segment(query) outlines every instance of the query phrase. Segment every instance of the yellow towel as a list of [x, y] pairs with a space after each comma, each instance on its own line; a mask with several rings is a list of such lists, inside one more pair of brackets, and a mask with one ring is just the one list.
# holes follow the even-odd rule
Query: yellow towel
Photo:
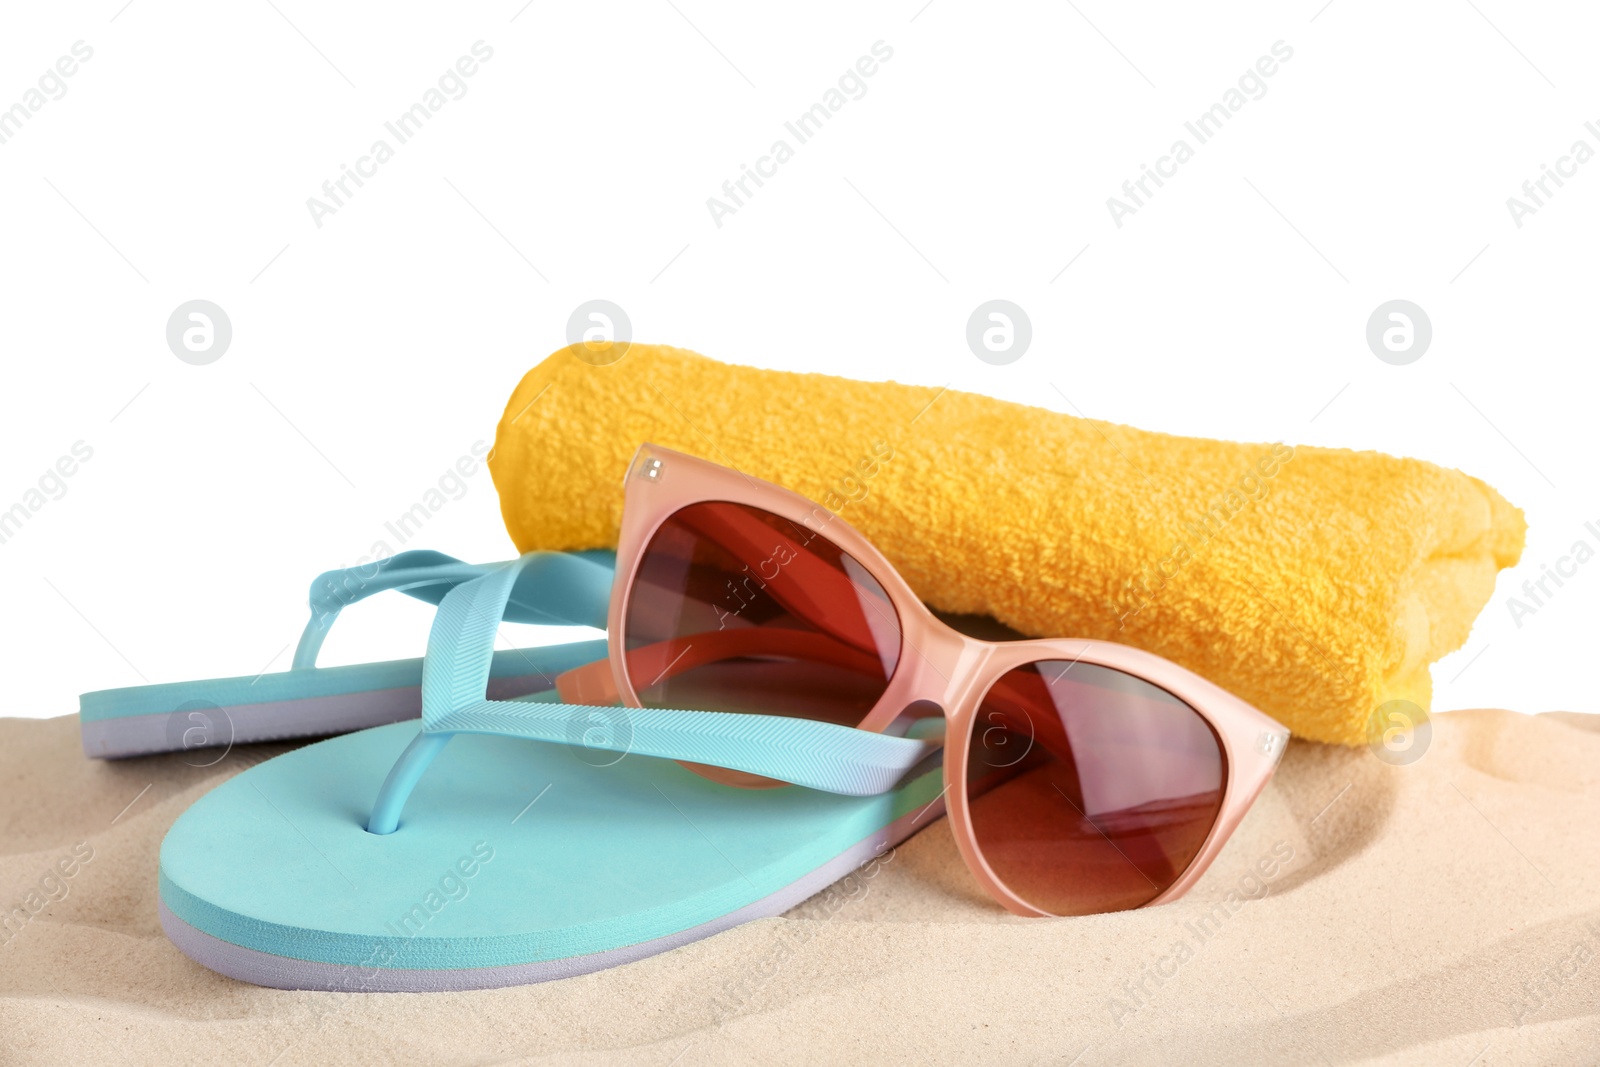
[[1100, 638], [1135, 645], [1174, 660], [1256, 705], [1306, 739], [1363, 744], [1378, 706], [1399, 698], [1428, 708], [1431, 662], [1462, 645], [1500, 570], [1517, 562], [1525, 537], [1523, 514], [1483, 482], [1454, 470], [1370, 452], [1215, 441], [1154, 433], [954, 391], [731, 366], [679, 349], [634, 343], [623, 354], [561, 349], [525, 375], [508, 403], [489, 462], [509, 533], [520, 551], [615, 547], [622, 504], [622, 477], [637, 445], [647, 441], [700, 456], [790, 488], [831, 508], [873, 541], [925, 601], [944, 612], [987, 614], [1028, 635]]

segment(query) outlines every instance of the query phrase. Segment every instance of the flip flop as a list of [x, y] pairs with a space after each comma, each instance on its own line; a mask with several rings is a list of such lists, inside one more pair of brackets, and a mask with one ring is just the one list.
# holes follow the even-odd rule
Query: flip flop
[[[646, 957], [793, 906], [933, 821], [943, 808], [939, 742], [866, 732], [822, 722], [765, 715], [572, 705], [549, 690], [511, 700], [486, 700], [494, 629], [525, 566], [520, 560], [450, 591], [438, 607], [422, 672], [422, 723], [383, 726], [313, 744], [257, 765], [206, 794], [176, 821], [160, 849], [160, 919], [170, 939], [190, 958], [223, 974], [264, 986], [355, 991], [457, 990], [523, 984], [580, 974]], [[681, 759], [798, 783], [751, 792], [712, 782], [672, 762]]]
[[[321, 668], [314, 666], [325, 637], [342, 609], [377, 592], [395, 590], [436, 605], [457, 585], [480, 577], [505, 564], [469, 564], [439, 552], [414, 549], [367, 566], [326, 572], [311, 583], [311, 615], [288, 671], [244, 677], [147, 685], [84, 693], [80, 698], [80, 725], [84, 752], [88, 757], [110, 759], [253, 742], [329, 735], [415, 718], [420, 714], [421, 658]], [[611, 552], [532, 553], [506, 615], [508, 621], [604, 628], [615, 556]], [[504, 698], [548, 687], [556, 674], [607, 657], [605, 640], [494, 652], [490, 673], [492, 693]]]

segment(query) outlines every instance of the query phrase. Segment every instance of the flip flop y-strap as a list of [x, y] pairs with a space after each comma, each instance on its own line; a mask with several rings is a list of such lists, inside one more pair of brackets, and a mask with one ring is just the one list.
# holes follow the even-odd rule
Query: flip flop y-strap
[[429, 638], [422, 679], [422, 729], [390, 771], [375, 802], [367, 829], [378, 835], [395, 832], [408, 797], [435, 757], [456, 733], [486, 734], [688, 761], [734, 769], [841, 795], [868, 796], [885, 793], [941, 743], [937, 740], [913, 740], [809, 720], [775, 716], [669, 709], [617, 709], [612, 730], [583, 729], [596, 710], [588, 705], [485, 700], [495, 634], [515, 591], [525, 588], [531, 557], [524, 557], [450, 589], [440, 601]]
[[[433, 550], [410, 550], [366, 565], [327, 571], [312, 581], [308, 598], [311, 615], [295, 651], [291, 669], [313, 668], [324, 640], [343, 609], [378, 592], [397, 591], [437, 606], [454, 587], [509, 565], [505, 562], [473, 564]], [[611, 576], [593, 567], [576, 563], [584, 557], [553, 553], [530, 554], [539, 562], [525, 572], [529, 580], [509, 598], [505, 621], [554, 625], [580, 624], [604, 629]]]
[[[311, 584], [311, 615], [289, 670], [250, 676], [152, 684], [86, 693], [80, 697], [80, 724], [85, 754], [93, 758], [115, 758], [340, 733], [418, 717], [423, 666], [420, 658], [319, 668], [315, 664], [326, 637], [342, 609], [375, 593], [393, 589], [437, 606], [450, 590], [507, 564], [469, 564], [440, 552], [412, 550], [372, 564], [325, 572]], [[508, 598], [505, 618], [517, 622], [604, 628], [614, 565], [610, 552], [534, 553], [520, 561], [518, 582]], [[605, 641], [493, 652], [493, 696], [508, 697], [551, 687], [559, 673], [606, 657]]]

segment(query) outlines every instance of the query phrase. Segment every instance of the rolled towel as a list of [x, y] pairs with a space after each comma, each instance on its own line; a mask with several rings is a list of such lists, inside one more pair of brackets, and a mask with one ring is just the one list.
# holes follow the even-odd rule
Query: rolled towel
[[509, 532], [519, 551], [614, 548], [622, 509], [622, 479], [635, 449], [645, 441], [700, 456], [792, 489], [836, 512], [876, 544], [926, 603], [943, 612], [988, 615], [1029, 636], [1087, 637], [1129, 643], [1171, 659], [1239, 695], [1309, 740], [1363, 744], [1384, 703], [1405, 699], [1426, 710], [1431, 694], [1430, 663], [1462, 645], [1500, 570], [1518, 561], [1526, 529], [1522, 513], [1486, 484], [1458, 471], [1372, 452], [1187, 438], [1129, 428], [957, 391], [729, 366], [681, 349], [633, 343], [603, 352], [590, 345], [561, 349], [527, 373], [507, 404], [489, 462]]

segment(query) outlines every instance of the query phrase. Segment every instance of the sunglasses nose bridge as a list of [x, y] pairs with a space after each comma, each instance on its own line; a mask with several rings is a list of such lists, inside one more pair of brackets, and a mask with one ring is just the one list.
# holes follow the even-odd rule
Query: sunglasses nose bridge
[[908, 633], [901, 669], [909, 673], [898, 688], [905, 702], [926, 702], [939, 706], [946, 715], [971, 686], [973, 677], [980, 671], [989, 653], [988, 643], [965, 636], [937, 619], [929, 618], [929, 625], [917, 633]]

